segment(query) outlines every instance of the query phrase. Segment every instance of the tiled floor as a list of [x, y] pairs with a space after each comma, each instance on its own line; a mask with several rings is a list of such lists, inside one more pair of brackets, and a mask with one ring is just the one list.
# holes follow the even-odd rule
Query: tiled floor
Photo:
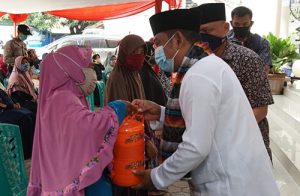
[[[274, 167], [273, 172], [276, 179], [276, 182], [280, 190], [281, 196], [299, 196], [300, 194], [300, 187], [296, 184], [292, 178], [284, 168], [277, 158], [275, 157], [277, 156], [273, 156], [273, 161]], [[184, 181], [181, 181], [176, 183], [168, 188], [168, 193], [164, 195], [166, 196], [186, 196], [190, 195], [188, 184]]]
[[[286, 171], [282, 165], [276, 157], [277, 156], [273, 156], [273, 161], [274, 167], [273, 172], [276, 179], [276, 181], [281, 193], [281, 196], [299, 196], [300, 194], [300, 188], [294, 181], [287, 171]], [[171, 186], [167, 188], [167, 193], [163, 195], [165, 196], [186, 196], [190, 195], [190, 190], [188, 185], [186, 181], [180, 181]], [[29, 161], [27, 161], [26, 168], [28, 172], [30, 166]]]
[[[276, 181], [281, 193], [281, 196], [300, 196], [300, 187], [295, 181], [293, 177], [298, 177], [289, 169], [293, 176], [291, 176], [285, 168], [289, 168], [286, 161], [287, 159], [296, 167], [295, 169], [300, 171], [300, 80], [297, 89], [295, 85], [294, 86], [290, 86], [285, 89], [285, 95], [280, 95], [274, 96], [275, 104], [269, 107], [269, 111], [268, 116], [270, 127], [270, 136], [274, 145], [284, 153], [284, 158], [280, 157], [280, 162], [277, 157], [273, 153], [273, 160], [274, 168], [273, 170]], [[169, 193], [165, 195], [172, 196], [181, 196], [188, 195], [188, 186], [186, 182], [178, 182], [168, 188]]]
[[[300, 84], [299, 86], [299, 91], [287, 91], [284, 96], [274, 96], [275, 104], [269, 107], [269, 111], [268, 116], [270, 127], [270, 136], [275, 146], [283, 152], [287, 159], [291, 161], [294, 166], [300, 171]], [[280, 157], [280, 162], [277, 157], [273, 153], [273, 161], [274, 167], [273, 171], [276, 181], [281, 193], [281, 196], [300, 196], [300, 187], [295, 181], [285, 168], [289, 168], [286, 165], [285, 160]], [[168, 188], [165, 196], [185, 196], [190, 195], [190, 191], [187, 182], [183, 181], [179, 181]], [[31, 164], [27, 163], [27, 171], [29, 168]], [[295, 173], [290, 171], [293, 175]]]

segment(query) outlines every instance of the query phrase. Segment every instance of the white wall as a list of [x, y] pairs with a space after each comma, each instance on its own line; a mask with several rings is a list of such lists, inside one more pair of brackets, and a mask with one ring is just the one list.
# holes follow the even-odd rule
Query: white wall
[[0, 40], [4, 41], [4, 43], [9, 40], [12, 39], [13, 33], [13, 26], [0, 26], [0, 33], [1, 31], [0, 36]]
[[243, 0], [243, 5], [251, 9], [253, 13], [253, 18], [254, 24], [251, 32], [255, 32], [262, 35], [266, 35], [270, 32], [276, 33], [274, 34], [279, 36], [280, 32], [281, 10], [282, 2], [281, 0]]
[[[266, 35], [271, 32], [278, 36], [285, 37], [290, 35], [289, 26], [289, 17], [290, 17], [288, 4], [290, 0], [192, 0], [199, 5], [203, 3], [222, 2], [226, 3], [226, 13], [227, 21], [231, 21], [231, 11], [236, 7], [242, 5], [247, 7], [251, 9], [253, 13], [253, 18], [254, 24], [251, 30], [253, 33], [257, 33], [261, 35]], [[141, 36], [146, 40], [152, 37], [152, 32], [149, 23], [149, 17], [155, 13], [154, 8], [151, 9], [136, 15], [124, 18], [104, 21], [105, 28], [107, 32], [114, 34], [118, 34], [124, 36], [130, 33], [137, 34]], [[163, 10], [167, 10], [168, 8], [167, 4], [163, 3]], [[182, 5], [185, 5], [185, 0], [184, 0]]]
[[284, 37], [288, 35], [289, 19], [289, 11], [288, 4], [289, 0], [194, 0], [194, 2], [198, 4], [216, 2], [224, 2], [226, 5], [226, 13], [227, 21], [231, 21], [231, 12], [235, 7], [240, 6], [245, 6], [251, 9], [253, 13], [253, 18], [254, 24], [251, 30], [253, 33], [257, 33], [261, 35], [265, 35], [271, 32], [277, 35]]
[[[149, 22], [149, 18], [156, 13], [154, 8], [150, 8], [150, 9], [136, 15], [118, 19], [108, 20], [103, 21], [105, 29], [106, 34], [121, 35], [122, 37], [127, 35], [130, 34], [136, 34], [140, 36], [146, 41], [153, 37], [152, 31]], [[167, 4], [163, 2], [163, 5], [162, 10], [168, 10], [168, 6]]]

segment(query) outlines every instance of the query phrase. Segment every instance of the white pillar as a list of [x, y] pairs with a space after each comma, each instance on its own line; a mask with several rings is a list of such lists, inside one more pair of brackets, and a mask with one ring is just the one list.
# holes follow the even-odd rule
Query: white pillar
[[282, 0], [277, 0], [276, 3], [276, 8], [275, 17], [276, 15], [275, 22], [275, 27], [274, 31], [275, 29], [274, 34], [277, 36], [281, 35], [280, 34], [281, 19], [282, 9]]
[[281, 17], [280, 28], [280, 37], [286, 37], [290, 36], [289, 33], [289, 26], [290, 16], [289, 1], [285, 0], [282, 3]]

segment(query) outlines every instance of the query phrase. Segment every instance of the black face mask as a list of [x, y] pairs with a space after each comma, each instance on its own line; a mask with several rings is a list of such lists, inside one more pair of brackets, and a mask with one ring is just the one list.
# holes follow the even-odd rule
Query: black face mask
[[250, 34], [250, 26], [248, 27], [233, 27], [233, 30], [236, 37], [240, 38], [244, 38], [248, 35]]
[[214, 51], [215, 50], [222, 44], [224, 39], [226, 38], [222, 37], [218, 37], [213, 35], [202, 33], [200, 33], [201, 39], [203, 42], [207, 42], [209, 45], [210, 49]]

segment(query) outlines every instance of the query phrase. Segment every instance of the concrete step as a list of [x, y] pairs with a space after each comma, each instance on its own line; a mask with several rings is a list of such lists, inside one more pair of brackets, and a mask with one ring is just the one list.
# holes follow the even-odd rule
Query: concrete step
[[300, 105], [291, 98], [284, 95], [275, 95], [273, 97], [276, 104], [269, 106], [268, 118], [270, 126], [271, 149], [272, 147], [273, 152], [278, 158], [281, 163], [294, 179], [297, 184], [300, 185]]
[[300, 132], [300, 95], [297, 103], [293, 98], [297, 97], [298, 95], [291, 91], [289, 93], [289, 96], [285, 95], [273, 95], [273, 97], [275, 104], [274, 104], [268, 107], [277, 113], [275, 114], [280, 115], [280, 119], [281, 117], [286, 122], [290, 124], [299, 130], [299, 134]]
[[284, 88], [284, 95], [290, 99], [297, 103], [300, 103], [300, 81], [296, 81], [292, 84], [288, 84], [287, 87]]
[[300, 194], [300, 187], [291, 176], [289, 173], [275, 155], [273, 153], [273, 173], [275, 177], [277, 185], [280, 190], [280, 195], [283, 196], [299, 196]]

